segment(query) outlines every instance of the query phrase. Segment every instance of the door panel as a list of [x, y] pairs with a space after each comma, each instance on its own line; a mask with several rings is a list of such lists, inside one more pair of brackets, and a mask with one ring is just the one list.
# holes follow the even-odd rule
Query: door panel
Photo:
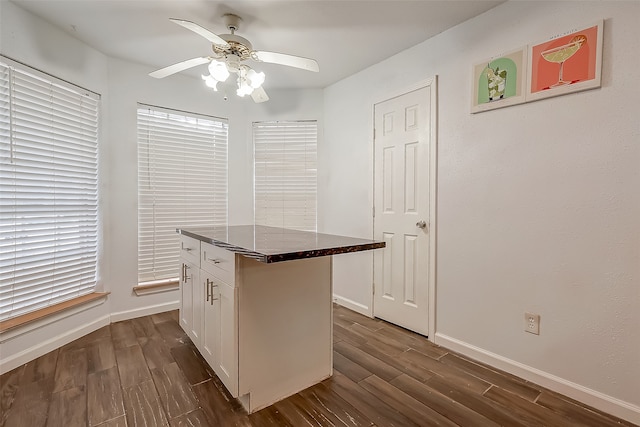
[[374, 255], [374, 315], [401, 326], [426, 335], [429, 329], [429, 257], [430, 165], [431, 87], [425, 87], [374, 105], [375, 122], [374, 153], [375, 158], [374, 173], [375, 201], [374, 238], [386, 241], [387, 247]]
[[412, 235], [405, 235], [404, 248], [404, 303], [416, 307], [416, 296], [419, 292], [417, 288], [418, 283], [418, 279], [416, 276], [416, 267], [419, 261], [417, 258], [417, 250], [418, 236]]

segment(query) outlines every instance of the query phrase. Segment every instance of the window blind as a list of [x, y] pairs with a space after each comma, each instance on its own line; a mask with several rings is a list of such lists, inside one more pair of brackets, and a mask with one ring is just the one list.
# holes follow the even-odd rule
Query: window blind
[[254, 204], [256, 224], [281, 227], [309, 231], [317, 231], [317, 121], [293, 121], [291, 122], [259, 122], [253, 124], [254, 154], [255, 163], [254, 174]]
[[0, 320], [5, 320], [95, 291], [97, 263], [98, 205], [97, 182], [98, 118], [99, 96], [2, 57], [0, 61]]
[[228, 127], [227, 120], [149, 106], [139, 105], [137, 116], [138, 121], [138, 279], [140, 283], [177, 278], [179, 261], [179, 237], [176, 232], [176, 227], [189, 226], [211, 226], [227, 224], [227, 149]]

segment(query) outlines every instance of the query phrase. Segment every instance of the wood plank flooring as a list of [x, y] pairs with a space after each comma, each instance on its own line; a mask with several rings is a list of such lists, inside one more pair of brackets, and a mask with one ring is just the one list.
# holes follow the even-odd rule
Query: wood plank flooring
[[0, 377], [0, 427], [151, 426], [295, 427], [304, 426], [542, 426], [632, 426], [632, 424], [603, 413], [536, 385], [476, 362], [432, 344], [425, 338], [380, 320], [368, 318], [336, 305], [334, 313], [334, 376], [321, 383], [248, 416], [238, 401], [230, 396], [177, 323], [177, 312], [164, 313], [112, 324], [49, 353]]

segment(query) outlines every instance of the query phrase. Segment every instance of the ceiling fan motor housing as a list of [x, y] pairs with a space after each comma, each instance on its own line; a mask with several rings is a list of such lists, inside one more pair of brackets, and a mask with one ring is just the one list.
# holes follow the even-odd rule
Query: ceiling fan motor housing
[[211, 46], [214, 52], [219, 55], [228, 55], [230, 54], [238, 56], [242, 60], [249, 59], [253, 50], [251, 43], [246, 39], [240, 36], [233, 34], [220, 34], [219, 36], [227, 42], [229, 46], [227, 47], [214, 44]]

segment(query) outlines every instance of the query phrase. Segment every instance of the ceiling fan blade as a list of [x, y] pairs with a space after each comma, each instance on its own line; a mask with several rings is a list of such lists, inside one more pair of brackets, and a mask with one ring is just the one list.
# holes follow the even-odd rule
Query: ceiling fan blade
[[228, 43], [223, 39], [217, 35], [213, 33], [207, 29], [193, 22], [185, 20], [170, 18], [170, 22], [171, 21], [188, 29], [205, 38], [214, 44], [226, 47], [229, 47]]
[[210, 62], [212, 58], [206, 57], [199, 57], [177, 63], [163, 68], [150, 73], [149, 72], [149, 76], [160, 79], [187, 69], [203, 64]]
[[251, 96], [255, 103], [260, 103], [265, 102], [269, 100], [269, 98], [264, 89], [262, 86], [261, 86], [251, 92]]
[[313, 59], [279, 53], [264, 51], [254, 51], [253, 54], [254, 59], [264, 62], [278, 64], [302, 69], [318, 73], [319, 69], [318, 63]]

